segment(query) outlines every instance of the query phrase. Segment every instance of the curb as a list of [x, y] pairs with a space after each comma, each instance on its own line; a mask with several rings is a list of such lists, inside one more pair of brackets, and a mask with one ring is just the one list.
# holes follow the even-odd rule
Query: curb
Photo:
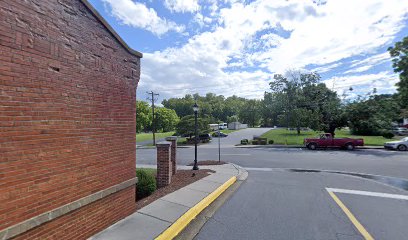
[[[306, 149], [306, 147], [302, 145], [268, 145], [235, 145], [235, 148], [302, 148]], [[356, 147], [356, 150], [363, 149], [361, 150], [368, 149], [372, 149], [383, 150], [387, 150], [382, 146], [365, 146], [361, 147]], [[335, 149], [337, 148], [332, 148]]]
[[203, 199], [193, 207], [191, 208], [185, 213], [168, 228], [157, 237], [154, 239], [159, 240], [163, 240], [172, 239], [176, 237], [194, 218], [206, 208], [215, 200], [226, 190], [233, 184], [237, 181], [237, 177], [233, 176], [227, 181], [222, 185]]

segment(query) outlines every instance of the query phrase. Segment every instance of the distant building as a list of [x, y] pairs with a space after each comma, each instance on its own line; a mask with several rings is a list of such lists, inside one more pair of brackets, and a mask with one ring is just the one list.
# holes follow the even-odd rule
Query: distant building
[[248, 127], [247, 124], [243, 124], [239, 122], [230, 122], [232, 123], [228, 123], [228, 129], [233, 130], [244, 129]]

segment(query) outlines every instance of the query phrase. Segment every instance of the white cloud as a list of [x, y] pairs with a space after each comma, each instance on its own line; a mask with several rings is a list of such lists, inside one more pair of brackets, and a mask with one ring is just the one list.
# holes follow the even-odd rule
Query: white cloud
[[357, 73], [365, 72], [372, 68], [374, 66], [370, 65], [364, 65], [366, 66], [362, 66], [354, 68], [353, 68], [344, 72], [344, 74]]
[[389, 53], [388, 52], [384, 52], [384, 53], [374, 55], [364, 59], [360, 60], [355, 60], [350, 66], [351, 69], [343, 73], [346, 73], [344, 74], [354, 73], [358, 73], [367, 71], [373, 68], [374, 67], [388, 62], [391, 66], [391, 58]]
[[374, 74], [356, 75], [350, 75], [338, 77], [333, 77], [323, 82], [330, 88], [334, 87], [335, 91], [342, 92], [352, 87], [355, 94], [364, 94], [370, 91], [374, 88], [377, 88], [379, 91], [379, 93], [390, 93], [395, 91], [396, 89], [395, 85], [399, 80], [396, 74], [385, 71]]
[[183, 12], [181, 13], [188, 12], [195, 12], [199, 10], [198, 0], [165, 0], [164, 3], [165, 7], [169, 9], [170, 11], [175, 12]]
[[[289, 68], [303, 68], [311, 63], [321, 67], [320, 72], [330, 71], [341, 65], [343, 60], [351, 57], [376, 54], [379, 49], [391, 44], [396, 34], [401, 31], [408, 11], [408, 2], [404, 0], [355, 0], [329, 1], [325, 4], [318, 6], [309, 1], [297, 0], [290, 1], [282, 0], [257, 0], [248, 4], [232, 0], [229, 8], [217, 8], [214, 18], [213, 30], [200, 33], [190, 38], [186, 44], [177, 48], [170, 48], [152, 53], [145, 53], [142, 68], [142, 81], [146, 81], [149, 86], [165, 91], [166, 87], [171, 89], [175, 86], [180, 86], [181, 90], [167, 91], [173, 95], [179, 96], [186, 93], [216, 91], [227, 96], [235, 93], [241, 96], [262, 97], [262, 92], [268, 90], [268, 84], [274, 72], [283, 72]], [[378, 84], [382, 81], [385, 90], [395, 90], [394, 84], [398, 79], [390, 72], [382, 72], [377, 74], [347, 76], [330, 79], [328, 85], [335, 80], [336, 89], [342, 89], [347, 85]], [[371, 66], [388, 60], [383, 53], [366, 59], [353, 66], [355, 72], [369, 70]], [[288, 34], [285, 38], [279, 30]], [[232, 73], [230, 67], [237, 68]], [[202, 20], [207, 16], [198, 16]], [[171, 87], [166, 86], [171, 82]]]
[[315, 68], [309, 71], [320, 73], [319, 74], [328, 72], [344, 64], [342, 63], [334, 63], [332, 64], [326, 65], [319, 67]]
[[[281, 23], [284, 28], [292, 31], [290, 38], [285, 41], [278, 47], [269, 51], [257, 53], [258, 59], [272, 71], [281, 71], [289, 67], [302, 67], [308, 64], [326, 64], [341, 60], [355, 55], [371, 53], [378, 48], [391, 43], [396, 33], [400, 31], [404, 25], [402, 20], [405, 14], [408, 10], [408, 2], [396, 0], [385, 1], [379, 0], [345, 0], [341, 1], [329, 1], [324, 5], [314, 8], [317, 15], [309, 15], [303, 18], [297, 17], [293, 18], [287, 17], [287, 20], [283, 20]], [[297, 2], [298, 6], [309, 7], [306, 3], [301, 3]]]
[[152, 8], [147, 8], [144, 4], [132, 1], [133, 0], [101, 0], [105, 3], [110, 6], [111, 14], [116, 18], [122, 23], [133, 27], [140, 28], [147, 30], [153, 33], [158, 36], [166, 33], [169, 31], [184, 32], [184, 27], [172, 22], [158, 16], [156, 11]]

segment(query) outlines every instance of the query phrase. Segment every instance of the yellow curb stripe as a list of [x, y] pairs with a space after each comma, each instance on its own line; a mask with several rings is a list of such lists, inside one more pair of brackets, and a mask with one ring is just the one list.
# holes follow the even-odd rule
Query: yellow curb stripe
[[329, 191], [328, 192], [333, 199], [339, 206], [344, 212], [357, 229], [366, 240], [374, 240], [374, 239], [363, 226], [356, 218], [351, 212], [342, 202], [333, 192]]
[[232, 177], [222, 185], [215, 190], [193, 207], [191, 208], [185, 213], [175, 222], [168, 228], [157, 237], [156, 240], [168, 240], [172, 239], [178, 235], [195, 217], [207, 207], [216, 199], [226, 190], [233, 184], [235, 183], [237, 178], [235, 177], [236, 176]]

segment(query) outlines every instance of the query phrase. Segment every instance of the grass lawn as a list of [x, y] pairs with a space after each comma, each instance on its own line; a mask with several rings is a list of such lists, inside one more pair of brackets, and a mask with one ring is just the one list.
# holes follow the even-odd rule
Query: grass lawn
[[[151, 133], [138, 133], [140, 134], [136, 134], [136, 142], [141, 142], [154, 139], [153, 138], [153, 134]], [[156, 140], [170, 136], [171, 136], [176, 132], [167, 132], [163, 133], [156, 133]]]
[[[303, 138], [312, 138], [317, 136], [322, 132], [308, 131], [301, 131], [301, 135], [297, 135], [297, 131], [291, 131], [284, 129], [274, 129], [276, 130], [271, 130], [263, 134], [261, 137], [268, 138], [268, 140], [274, 140], [274, 144], [295, 145], [303, 145]], [[402, 137], [395, 137], [392, 139], [387, 139], [381, 136], [362, 136], [352, 135], [346, 130], [336, 130], [336, 137], [364, 138], [365, 145], [378, 146], [382, 146], [385, 142], [399, 139]]]
[[226, 134], [227, 134], [237, 131], [241, 130], [242, 129], [234, 130], [224, 129], [226, 130], [222, 130], [220, 131]]

